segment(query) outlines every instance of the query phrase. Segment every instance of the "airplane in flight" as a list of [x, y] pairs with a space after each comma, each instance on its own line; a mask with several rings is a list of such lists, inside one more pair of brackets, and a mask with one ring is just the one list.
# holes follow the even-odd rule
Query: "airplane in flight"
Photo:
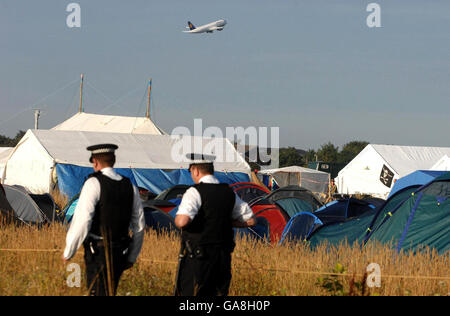
[[213, 31], [222, 31], [227, 23], [226, 20], [222, 19], [199, 27], [195, 27], [189, 20], [188, 23], [188, 27], [189, 31], [184, 31], [182, 32], [189, 33], [213, 33]]

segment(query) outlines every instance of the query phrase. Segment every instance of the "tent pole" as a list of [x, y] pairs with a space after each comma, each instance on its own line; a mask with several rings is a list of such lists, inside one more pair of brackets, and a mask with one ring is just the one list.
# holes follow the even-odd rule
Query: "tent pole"
[[83, 88], [84, 78], [84, 74], [81, 74], [80, 91], [80, 96], [79, 109], [79, 113], [83, 112]]
[[147, 108], [147, 112], [146, 116], [149, 120], [150, 116], [150, 112], [151, 98], [151, 93], [152, 79], [150, 78], [149, 82], [148, 93]]

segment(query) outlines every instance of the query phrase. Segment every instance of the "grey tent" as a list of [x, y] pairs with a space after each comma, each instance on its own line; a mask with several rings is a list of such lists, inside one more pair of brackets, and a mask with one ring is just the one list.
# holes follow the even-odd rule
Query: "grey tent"
[[12, 207], [6, 197], [6, 194], [2, 185], [0, 183], [0, 225], [3, 224], [8, 224], [12, 222], [18, 222], [18, 220], [14, 215], [14, 211]]
[[311, 213], [322, 207], [322, 204], [311, 191], [296, 185], [291, 185], [284, 187], [280, 188], [263, 198], [266, 199], [282, 208], [291, 218], [296, 214], [303, 211], [311, 212]]
[[11, 186], [5, 185], [3, 186], [6, 196], [6, 198], [12, 208], [14, 217], [24, 223], [29, 224], [44, 224], [53, 222], [56, 218], [56, 208], [52, 197], [48, 194], [37, 195], [28, 193], [25, 188], [18, 186]]

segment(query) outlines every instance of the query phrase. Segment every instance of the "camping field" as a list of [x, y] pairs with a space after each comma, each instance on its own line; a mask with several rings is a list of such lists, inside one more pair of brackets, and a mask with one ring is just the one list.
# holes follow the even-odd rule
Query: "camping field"
[[[295, 296], [320, 295], [450, 295], [450, 254], [439, 256], [434, 253], [404, 254], [398, 255], [387, 247], [372, 244], [362, 250], [344, 245], [336, 248], [327, 248], [323, 246], [313, 251], [303, 244], [292, 244], [288, 246], [275, 246], [244, 240], [239, 240], [233, 256], [233, 276], [230, 292], [231, 296]], [[82, 278], [81, 287], [69, 287], [66, 281], [72, 274], [60, 260], [65, 241], [65, 226], [54, 225], [43, 229], [6, 227], [1, 229], [0, 240], [0, 296], [30, 295], [45, 296], [73, 295], [78, 296], [86, 294], [85, 285]], [[158, 236], [153, 232], [148, 232], [145, 237], [144, 247], [137, 264], [123, 275], [117, 294], [123, 296], [136, 295], [163, 296], [172, 295], [177, 263], [178, 241], [176, 236]], [[366, 287], [366, 278], [374, 281], [372, 269], [366, 274], [367, 266], [371, 263], [378, 264], [381, 272], [380, 287]], [[83, 278], [83, 251], [81, 248], [72, 262], [80, 264]]]

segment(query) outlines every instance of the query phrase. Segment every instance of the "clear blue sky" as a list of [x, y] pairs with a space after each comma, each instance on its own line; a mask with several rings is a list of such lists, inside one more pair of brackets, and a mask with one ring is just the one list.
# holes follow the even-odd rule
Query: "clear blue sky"
[[[145, 91], [147, 79], [153, 78], [154, 120], [169, 133], [176, 126], [192, 127], [194, 118], [202, 118], [207, 126], [280, 126], [281, 145], [315, 149], [329, 141], [339, 146], [353, 140], [366, 140], [373, 143], [433, 146], [450, 146], [450, 1], [399, 0], [395, 1], [327, 0], [274, 0], [130, 1], [46, 0], [40, 1], [0, 0], [0, 134], [12, 136], [20, 129], [33, 128], [33, 111], [24, 111], [32, 106], [45, 109], [40, 121], [41, 128], [50, 128], [74, 114], [77, 109], [78, 78], [81, 72], [86, 74], [85, 102], [86, 112], [145, 116]], [[211, 34], [192, 35], [182, 33], [189, 19], [198, 26], [220, 18], [224, 18], [229, 22], [224, 31]], [[71, 1], [81, 4], [81, 29], [71, 29], [66, 26], [66, 7]], [[382, 28], [368, 28], [366, 24], [366, 5], [376, 1], [381, 7]], [[106, 107], [120, 97], [119, 103]], [[67, 88], [56, 91], [71, 82]]]

